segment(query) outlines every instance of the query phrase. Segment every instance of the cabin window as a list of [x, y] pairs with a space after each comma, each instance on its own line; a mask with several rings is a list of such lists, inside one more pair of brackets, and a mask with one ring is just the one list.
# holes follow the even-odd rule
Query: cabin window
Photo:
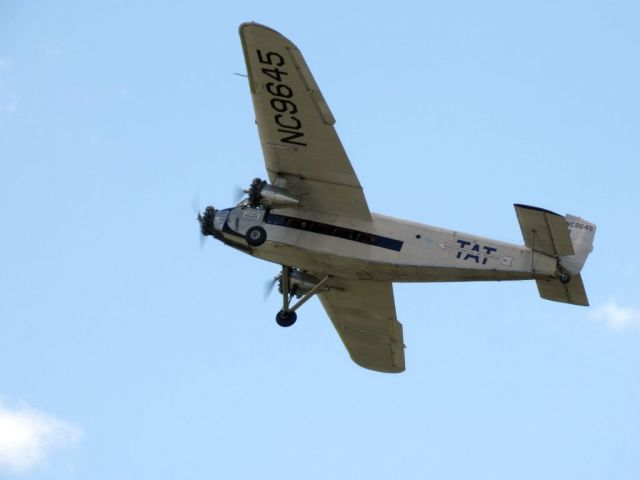
[[264, 220], [266, 224], [281, 226], [335, 237], [392, 250], [397, 251], [401, 250], [403, 243], [402, 241], [355, 230], [312, 221], [309, 220], [268, 213]]

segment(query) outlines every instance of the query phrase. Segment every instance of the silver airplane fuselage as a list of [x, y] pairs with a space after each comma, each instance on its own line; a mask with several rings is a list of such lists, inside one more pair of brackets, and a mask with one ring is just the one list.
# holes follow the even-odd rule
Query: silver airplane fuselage
[[[244, 206], [217, 211], [214, 223], [217, 238], [231, 246], [259, 258], [279, 264], [293, 266], [308, 272], [321, 272], [328, 275], [364, 280], [399, 282], [418, 282], [516, 280], [534, 279], [536, 275], [555, 275], [557, 267], [556, 258], [534, 251], [527, 247], [399, 219], [374, 213], [370, 222], [305, 211], [303, 218], [295, 208], [259, 209]], [[245, 238], [247, 230], [254, 226], [261, 226], [266, 232], [266, 241], [257, 248], [250, 247]]]

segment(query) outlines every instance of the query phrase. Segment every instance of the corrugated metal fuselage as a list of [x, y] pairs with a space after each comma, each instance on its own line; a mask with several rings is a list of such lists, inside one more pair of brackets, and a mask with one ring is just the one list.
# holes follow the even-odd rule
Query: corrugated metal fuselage
[[[218, 220], [218, 228], [226, 243], [256, 257], [279, 264], [295, 267], [314, 273], [349, 278], [380, 281], [403, 282], [421, 282], [515, 280], [533, 279], [536, 275], [555, 275], [557, 267], [557, 259], [535, 252], [525, 246], [502, 242], [470, 234], [448, 230], [372, 213], [373, 222], [360, 221], [305, 211], [303, 218], [297, 209], [274, 209], [269, 212], [245, 207], [224, 210], [223, 219]], [[251, 226], [261, 226], [267, 233], [267, 242], [257, 247], [249, 247], [243, 236]]]

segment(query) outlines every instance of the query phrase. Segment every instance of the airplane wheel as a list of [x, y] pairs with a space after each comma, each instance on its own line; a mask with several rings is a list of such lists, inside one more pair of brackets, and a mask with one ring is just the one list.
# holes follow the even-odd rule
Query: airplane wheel
[[570, 282], [571, 281], [571, 277], [570, 274], [566, 273], [562, 273], [559, 278], [562, 283], [566, 284]]
[[276, 323], [282, 327], [287, 327], [291, 326], [295, 323], [297, 319], [297, 315], [295, 311], [291, 311], [285, 312], [281, 309], [276, 316]]
[[262, 245], [266, 241], [267, 237], [266, 231], [262, 227], [258, 226], [253, 226], [247, 230], [246, 235], [245, 233], [245, 238], [248, 244], [255, 247]]

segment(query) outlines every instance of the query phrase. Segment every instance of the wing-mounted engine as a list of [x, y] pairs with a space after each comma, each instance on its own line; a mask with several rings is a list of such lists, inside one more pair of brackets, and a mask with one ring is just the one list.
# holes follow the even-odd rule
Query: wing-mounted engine
[[[297, 268], [293, 268], [289, 269], [288, 282], [289, 291], [287, 293], [298, 298], [308, 293], [318, 285], [321, 279], [318, 278]], [[281, 273], [276, 279], [278, 283], [278, 291], [283, 295], [283, 274]], [[316, 290], [317, 291], [328, 291], [328, 287], [323, 287]]]
[[254, 208], [262, 207], [295, 206], [300, 205], [300, 199], [296, 196], [290, 193], [284, 188], [274, 185], [269, 184], [265, 181], [259, 178], [255, 178], [252, 182], [249, 188], [244, 192], [248, 194], [247, 204]]
[[[326, 284], [329, 278], [328, 274], [321, 279], [312, 275], [297, 268], [293, 268], [283, 265], [281, 274], [275, 277], [273, 282], [278, 282], [278, 289], [283, 299], [283, 308], [276, 314], [276, 322], [281, 326], [288, 327], [294, 324], [297, 318], [296, 310], [309, 300], [313, 296], [318, 293], [328, 291], [329, 287]], [[294, 296], [299, 299], [293, 306], [291, 303]]]

